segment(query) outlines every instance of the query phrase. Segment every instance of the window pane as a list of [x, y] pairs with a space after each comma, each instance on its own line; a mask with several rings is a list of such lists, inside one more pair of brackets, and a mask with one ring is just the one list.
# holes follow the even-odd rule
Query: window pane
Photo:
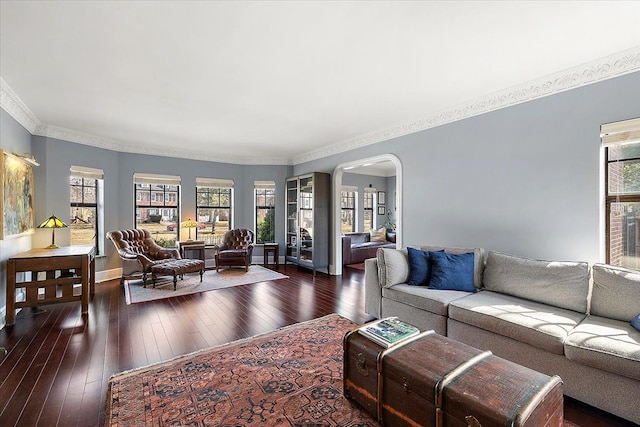
[[91, 186], [85, 186], [83, 193], [84, 195], [84, 203], [90, 203], [95, 204], [96, 202], [96, 192], [95, 183]]
[[373, 210], [371, 209], [365, 209], [364, 212], [364, 218], [363, 231], [366, 232], [370, 231], [373, 227]]
[[640, 160], [628, 160], [624, 161], [608, 162], [608, 188], [609, 194], [629, 194], [640, 193]]
[[72, 207], [70, 214], [70, 241], [71, 245], [95, 245], [96, 241], [96, 231], [97, 209], [96, 207]]
[[257, 209], [256, 213], [257, 221], [257, 233], [256, 240], [258, 243], [271, 242], [275, 242], [275, 209], [271, 208], [265, 209]]
[[70, 188], [70, 202], [73, 203], [82, 203], [82, 187], [80, 186], [72, 185]]
[[608, 226], [609, 232], [609, 263], [615, 265], [636, 269], [640, 268], [640, 202], [618, 203], [610, 203], [609, 222]]

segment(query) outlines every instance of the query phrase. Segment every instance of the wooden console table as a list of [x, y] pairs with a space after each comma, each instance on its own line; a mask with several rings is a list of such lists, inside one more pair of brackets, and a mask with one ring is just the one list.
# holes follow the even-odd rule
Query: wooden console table
[[[89, 296], [95, 294], [95, 248], [91, 246], [70, 246], [53, 249], [39, 248], [30, 250], [11, 257], [7, 260], [6, 317], [6, 325], [13, 325], [15, 321], [15, 312], [16, 308], [35, 307], [41, 305], [74, 301], [81, 301], [82, 307], [82, 314], [88, 314]], [[16, 301], [16, 288], [25, 288], [25, 301]], [[81, 294], [74, 294], [74, 285], [81, 284]], [[16, 273], [25, 273], [21, 282], [16, 282]], [[44, 273], [44, 279], [38, 280], [43, 276], [38, 273]], [[28, 281], [26, 273], [30, 273]]]

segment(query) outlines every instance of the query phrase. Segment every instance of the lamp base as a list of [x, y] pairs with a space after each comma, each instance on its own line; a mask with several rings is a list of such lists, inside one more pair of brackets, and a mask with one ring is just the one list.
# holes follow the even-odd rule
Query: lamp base
[[58, 249], [59, 247], [59, 246], [55, 244], [52, 244], [48, 246], [44, 249]]

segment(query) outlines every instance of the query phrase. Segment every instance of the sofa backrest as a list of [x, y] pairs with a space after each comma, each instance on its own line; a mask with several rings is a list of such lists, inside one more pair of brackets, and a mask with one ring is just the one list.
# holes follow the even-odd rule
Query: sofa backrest
[[587, 313], [587, 303], [589, 288], [590, 269], [587, 262], [563, 262], [535, 260], [489, 251], [483, 277], [483, 285], [486, 290], [502, 293], [542, 303], [583, 313]]
[[590, 314], [628, 322], [640, 313], [640, 272], [620, 267], [602, 264], [596, 264], [592, 266], [593, 276], [593, 287], [591, 301], [591, 307]]
[[344, 233], [343, 237], [349, 237], [351, 241], [351, 244], [356, 244], [368, 242], [370, 240], [370, 236], [369, 233], [357, 232], [347, 232], [349, 233]]

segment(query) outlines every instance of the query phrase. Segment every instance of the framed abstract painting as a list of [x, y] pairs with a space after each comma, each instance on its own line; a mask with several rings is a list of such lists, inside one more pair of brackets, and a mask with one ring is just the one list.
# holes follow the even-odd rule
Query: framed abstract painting
[[0, 239], [6, 239], [16, 237], [34, 232], [34, 183], [32, 167], [13, 154], [0, 150], [0, 155], [2, 163], [0, 170], [0, 180], [2, 184], [0, 191], [0, 207], [2, 211], [2, 223], [0, 227]]

